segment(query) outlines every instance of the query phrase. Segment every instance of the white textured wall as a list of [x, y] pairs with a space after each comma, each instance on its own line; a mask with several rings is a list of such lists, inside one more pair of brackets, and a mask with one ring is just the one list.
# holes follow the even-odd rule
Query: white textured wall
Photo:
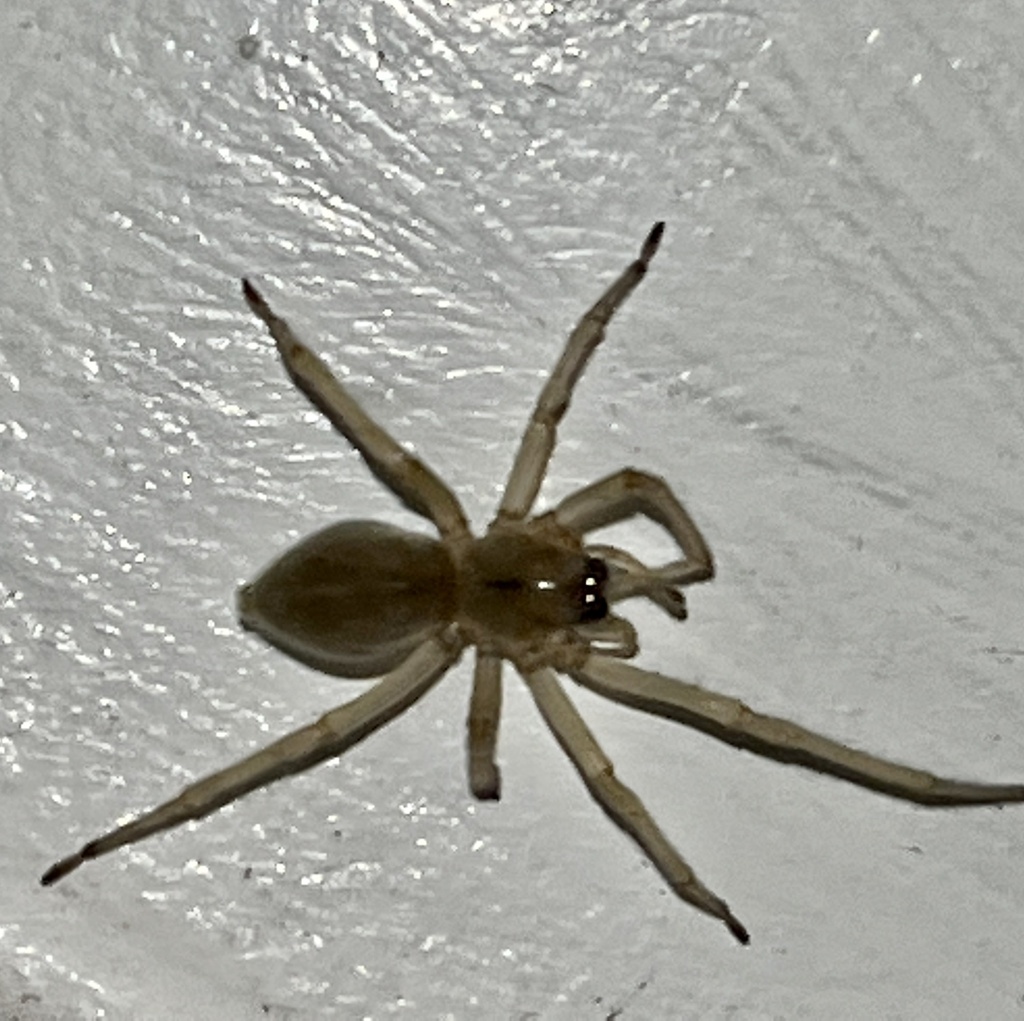
[[[238, 631], [232, 590], [294, 537], [339, 516], [409, 520], [292, 390], [239, 294], [238, 276], [251, 273], [384, 422], [451, 480], [476, 522], [487, 520], [536, 389], [571, 324], [659, 218], [669, 221], [664, 249], [582, 384], [544, 495], [549, 499], [626, 462], [664, 474], [686, 498], [719, 555], [720, 580], [693, 594], [685, 627], [639, 610], [647, 664], [708, 684], [881, 753], [978, 779], [1024, 779], [1023, 175], [1024, 12], [1010, 2], [937, 5], [908, 0], [701, 5], [674, 0], [496, 3], [131, 3], [4, 5], [0, 11], [0, 719], [0, 1015], [25, 1019], [626, 1018], [1015, 1017], [1024, 996], [1024, 809], [930, 813], [741, 754], [670, 725], [580, 697], [622, 774], [754, 933], [749, 950], [675, 899], [590, 801], [520, 690], [511, 687], [502, 745], [506, 800], [476, 807], [465, 792], [461, 732], [469, 681], [465, 664], [418, 709], [337, 763], [255, 795], [206, 821], [89, 865], [49, 891], [37, 886], [44, 866], [103, 829], [362, 689], [312, 674]], [[251, 30], [260, 46], [246, 59], [238, 44]]]

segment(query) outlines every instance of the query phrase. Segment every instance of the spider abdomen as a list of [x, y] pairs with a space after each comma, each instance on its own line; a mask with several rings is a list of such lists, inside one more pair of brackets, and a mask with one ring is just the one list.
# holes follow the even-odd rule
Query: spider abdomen
[[256, 580], [238, 590], [238, 607], [241, 624], [302, 663], [329, 674], [346, 677], [372, 677], [394, 668], [422, 643], [452, 621], [455, 607], [455, 572], [448, 552], [440, 541], [371, 520], [337, 523], [300, 541], [262, 571]]

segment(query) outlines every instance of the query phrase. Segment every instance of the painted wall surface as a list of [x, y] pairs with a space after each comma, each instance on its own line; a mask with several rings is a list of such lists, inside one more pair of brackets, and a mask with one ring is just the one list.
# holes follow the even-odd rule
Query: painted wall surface
[[[719, 746], [699, 735], [578, 693], [579, 704], [616, 763], [687, 857], [752, 930], [750, 949], [678, 901], [592, 801], [511, 676], [501, 746], [506, 792], [500, 805], [473, 803], [464, 782], [463, 727], [470, 676], [465, 662], [425, 702], [341, 760], [256, 794], [200, 823], [91, 863], [50, 890], [37, 885], [43, 868], [90, 837], [365, 689], [302, 669], [237, 627], [232, 592], [294, 538], [341, 517], [415, 523], [293, 389], [240, 295], [239, 277], [252, 275], [374, 414], [450, 481], [478, 526], [492, 513], [530, 405], [572, 324], [660, 218], [669, 224], [661, 253], [579, 387], [541, 502], [630, 463], [665, 476], [684, 498], [717, 552], [719, 579], [692, 593], [685, 625], [637, 606], [643, 665], [705, 684], [878, 753], [968, 779], [1024, 780], [1024, 123], [1024, 8], [1004, 1], [938, 5], [911, 0], [596, 3], [279, 2], [128, 3], [3, 5], [0, 13], [0, 694], [0, 1017], [27, 1019], [524, 1019], [1013, 1018], [1024, 1009], [1024, 809], [929, 812]], [[615, 538], [654, 558], [668, 551], [655, 531], [627, 526]]]

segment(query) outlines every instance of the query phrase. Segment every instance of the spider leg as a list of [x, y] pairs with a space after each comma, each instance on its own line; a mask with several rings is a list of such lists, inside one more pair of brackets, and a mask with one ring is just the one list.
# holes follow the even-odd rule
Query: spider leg
[[283, 363], [292, 381], [361, 454], [372, 473], [410, 509], [432, 521], [444, 538], [463, 538], [468, 536], [468, 521], [455, 495], [423, 461], [407, 452], [379, 425], [367, 414], [331, 372], [327, 365], [296, 336], [287, 322], [273, 311], [263, 297], [247, 279], [243, 279], [243, 292], [250, 309], [263, 321], [275, 341]]
[[664, 607], [675, 595], [678, 608], [672, 615], [682, 619], [685, 615], [685, 602], [674, 588], [708, 580], [714, 577], [714, 561], [708, 545], [692, 518], [664, 480], [660, 477], [633, 469], [623, 469], [572, 494], [550, 512], [558, 524], [577, 534], [582, 534], [610, 525], [639, 514], [662, 526], [677, 543], [685, 558], [655, 569], [629, 570], [611, 577], [606, 595], [612, 602], [638, 595], [645, 595]]
[[555, 445], [558, 425], [568, 409], [572, 393], [591, 356], [604, 337], [605, 329], [614, 314], [641, 281], [659, 245], [664, 229], [664, 222], [655, 224], [643, 243], [639, 257], [630, 265], [587, 312], [573, 330], [565, 348], [541, 393], [523, 437], [507, 482], [496, 520], [517, 520], [526, 517], [534, 503]]
[[940, 777], [856, 750], [784, 719], [755, 713], [740, 700], [602, 656], [590, 656], [581, 667], [569, 671], [576, 681], [596, 693], [636, 709], [683, 723], [730, 745], [784, 763], [795, 764], [903, 800], [931, 807], [1024, 802], [1024, 784], [985, 784]]
[[471, 792], [478, 800], [499, 800], [501, 792], [501, 772], [494, 759], [499, 727], [502, 696], [502, 660], [498, 655], [477, 651], [467, 731], [468, 772]]
[[678, 896], [700, 910], [722, 921], [737, 940], [744, 944], [750, 942], [747, 930], [732, 913], [726, 903], [704, 885], [664, 835], [634, 792], [615, 778], [614, 767], [565, 693], [552, 669], [544, 668], [522, 674], [547, 724], [595, 799], [609, 817], [638, 844]]
[[85, 844], [76, 852], [50, 867], [40, 881], [47, 886], [57, 882], [85, 862], [125, 845], [204, 816], [251, 791], [340, 755], [415, 704], [450, 668], [462, 652], [463, 644], [454, 626], [446, 632], [423, 643], [399, 667], [382, 677], [373, 688], [351, 701], [323, 715], [319, 720], [286, 736], [246, 758], [187, 787], [178, 796], [129, 823]]

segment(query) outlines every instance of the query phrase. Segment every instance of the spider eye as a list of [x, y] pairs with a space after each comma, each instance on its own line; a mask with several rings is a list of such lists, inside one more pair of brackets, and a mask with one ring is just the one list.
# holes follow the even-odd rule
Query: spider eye
[[581, 614], [581, 622], [588, 622], [597, 621], [605, 618], [608, 613], [608, 604], [604, 597], [591, 594], [585, 594], [584, 599], [584, 604]]
[[582, 602], [581, 613], [581, 622], [602, 620], [608, 614], [608, 604], [603, 594], [604, 586], [608, 576], [608, 569], [603, 560], [592, 556], [586, 562], [583, 580], [581, 598]]

